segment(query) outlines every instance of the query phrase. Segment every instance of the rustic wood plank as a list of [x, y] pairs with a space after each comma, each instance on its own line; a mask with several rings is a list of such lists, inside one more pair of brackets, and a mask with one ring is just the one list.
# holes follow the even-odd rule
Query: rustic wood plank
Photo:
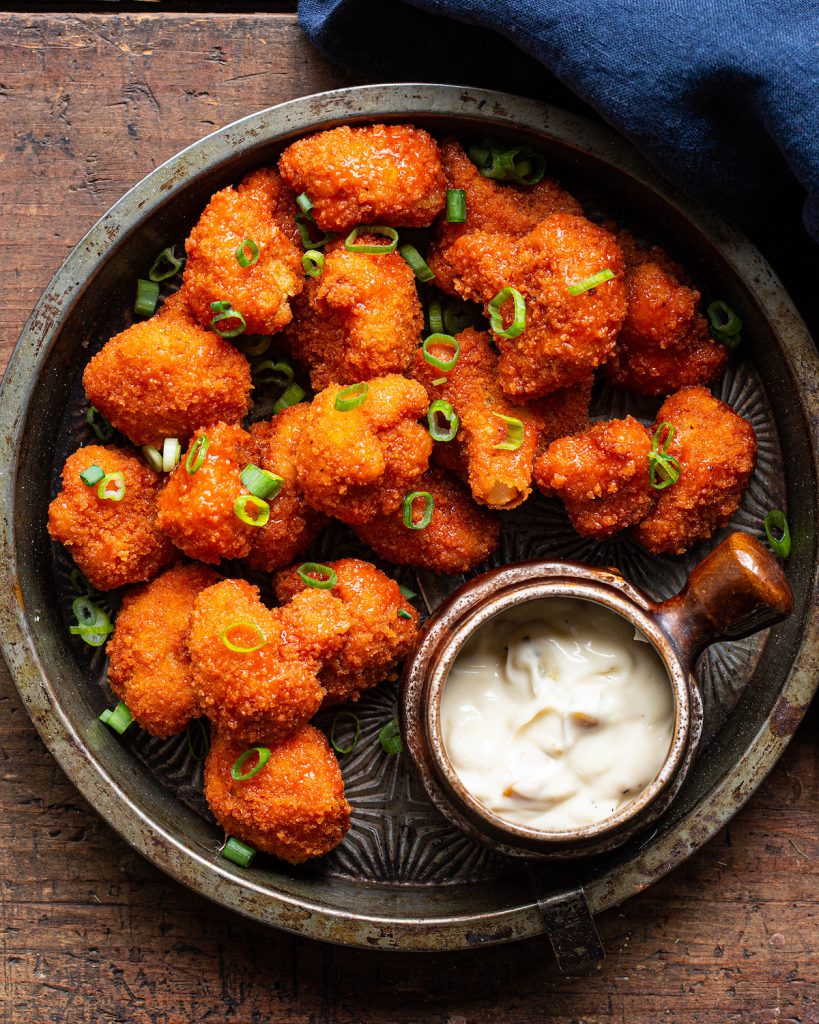
[[[668, 878], [598, 921], [610, 957], [587, 978], [560, 978], [542, 940], [458, 955], [412, 956], [334, 949], [273, 932], [221, 910], [169, 880], [127, 847], [79, 796], [39, 741], [4, 670], [0, 672], [0, 917], [3, 943], [0, 993], [8, 1022], [175, 1024], [276, 1021], [291, 1024], [494, 1024], [500, 1015], [511, 1024], [535, 1022], [726, 1024], [730, 1022], [819, 1024], [817, 964], [819, 849], [815, 828], [819, 813], [819, 717], [814, 710], [782, 761], [746, 809], [702, 851]], [[146, 14], [66, 17], [0, 16], [0, 212], [10, 255], [0, 265], [0, 360], [4, 363], [26, 317], [56, 267], [94, 220], [148, 169], [213, 128], [271, 103], [348, 82], [305, 44], [292, 16], [208, 17]]]

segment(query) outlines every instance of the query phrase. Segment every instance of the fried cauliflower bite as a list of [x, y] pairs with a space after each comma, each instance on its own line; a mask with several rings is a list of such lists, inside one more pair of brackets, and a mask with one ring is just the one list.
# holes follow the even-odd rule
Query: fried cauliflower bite
[[176, 293], [167, 299], [159, 312], [148, 320], [133, 325], [109, 340], [87, 365], [83, 375], [83, 383], [90, 402], [118, 429], [137, 445], [161, 445], [165, 437], [177, 437], [184, 443], [199, 426], [217, 419], [237, 421], [250, 409], [251, 376], [248, 361], [234, 346], [211, 331], [200, 328], [194, 320], [181, 293]]
[[466, 221], [461, 224], [451, 224], [439, 219], [427, 261], [436, 276], [435, 285], [451, 294], [457, 294], [453, 281], [453, 270], [447, 258], [448, 249], [460, 236], [476, 231], [498, 233], [514, 237], [525, 235], [537, 226], [539, 222], [556, 213], [584, 214], [581, 205], [553, 180], [545, 179], [532, 186], [505, 184], [482, 176], [459, 143], [451, 138], [441, 143], [441, 157], [449, 188], [464, 190], [466, 203]]
[[[208, 328], [216, 315], [211, 303], [226, 301], [245, 318], [245, 331], [250, 334], [272, 334], [282, 329], [292, 318], [289, 300], [301, 291], [304, 279], [300, 252], [289, 236], [277, 226], [264, 189], [249, 186], [244, 189], [225, 188], [212, 197], [186, 242], [187, 259], [182, 290], [196, 320], [203, 328]], [[247, 240], [254, 242], [259, 251], [258, 259], [248, 267], [241, 266], [236, 256], [237, 249]], [[222, 329], [233, 329], [238, 321], [226, 319], [218, 325]]]
[[298, 471], [296, 458], [299, 442], [309, 416], [309, 405], [302, 403], [290, 407], [277, 414], [270, 420], [253, 424], [250, 433], [256, 445], [254, 460], [259, 467], [281, 477], [285, 481], [277, 497], [269, 499], [270, 518], [264, 526], [254, 530], [251, 549], [245, 560], [253, 567], [265, 572], [271, 572], [288, 564], [313, 542], [328, 521], [325, 516], [308, 505], [298, 480]]
[[[440, 399], [451, 404], [460, 421], [458, 433], [451, 442], [436, 442], [435, 449], [448, 449], [443, 455], [447, 465], [467, 482], [476, 501], [493, 509], [511, 509], [522, 503], [532, 491], [532, 467], [541, 429], [540, 417], [531, 409], [512, 404], [500, 389], [497, 379], [497, 356], [491, 348], [488, 334], [469, 328], [457, 335], [460, 351], [456, 366], [446, 373], [428, 362], [422, 349], [417, 350], [411, 374], [426, 387], [430, 402]], [[508, 428], [503, 416], [519, 420], [523, 427], [523, 441], [515, 451], [502, 450], [496, 446], [507, 442]], [[427, 346], [430, 355], [445, 361], [452, 357], [452, 349], [433, 344]], [[442, 377], [446, 378], [443, 384], [433, 384]], [[458, 454], [454, 460], [450, 448]]]
[[632, 532], [639, 544], [654, 554], [669, 553], [681, 554], [694, 543], [707, 538], [727, 523], [738, 507], [755, 467], [757, 444], [752, 425], [702, 386], [685, 387], [667, 399], [659, 410], [652, 434], [664, 423], [670, 423], [675, 431], [666, 452], [678, 460], [681, 470], [677, 482], [661, 490], [653, 510]]
[[[174, 546], [158, 525], [157, 500], [159, 477], [131, 452], [112, 446], [89, 445], [79, 449], [68, 458], [62, 471], [62, 489], [49, 506], [48, 530], [52, 538], [64, 545], [94, 588], [103, 591], [150, 579], [176, 556]], [[80, 478], [80, 474], [95, 465], [106, 474], [121, 474], [125, 490], [121, 500], [100, 497], [99, 490], [103, 485], [102, 480], [88, 487]], [[115, 494], [118, 478], [105, 485], [106, 492]]]
[[593, 375], [588, 378], [566, 388], [553, 392], [544, 398], [532, 403], [530, 407], [539, 418], [542, 425], [538, 449], [541, 454], [554, 440], [580, 433], [589, 425], [589, 411], [593, 382]]
[[300, 438], [297, 455], [298, 478], [306, 499], [311, 506], [348, 524], [359, 524], [395, 509], [427, 468], [433, 443], [426, 428], [417, 422], [427, 411], [427, 394], [420, 384], [397, 375], [388, 375], [367, 381], [368, 389], [364, 402], [352, 410], [340, 411], [334, 407], [340, 387], [330, 386], [314, 398]]
[[[349, 827], [351, 809], [344, 796], [344, 786], [338, 763], [324, 735], [312, 726], [307, 725], [270, 748], [270, 756], [265, 766], [249, 779], [237, 781], [232, 778], [232, 767], [248, 745], [218, 731], [212, 740], [204, 769], [205, 797], [214, 816], [227, 835], [233, 836], [261, 851], [295, 864], [326, 854], [339, 845]], [[258, 760], [249, 759], [243, 770], [250, 771]]]
[[[349, 616], [351, 625], [338, 652], [325, 662], [319, 674], [319, 680], [326, 690], [324, 706], [358, 700], [362, 692], [384, 681], [394, 680], [397, 676], [396, 667], [407, 654], [416, 636], [419, 618], [417, 612], [401, 593], [397, 583], [368, 562], [350, 558], [326, 563], [337, 574], [337, 583], [329, 593], [343, 604]], [[279, 602], [287, 602], [306, 588], [295, 567], [278, 574], [275, 583], [276, 596]]]
[[239, 195], [252, 197], [261, 204], [269, 215], [273, 223], [285, 236], [291, 240], [298, 251], [302, 249], [300, 236], [295, 218], [300, 212], [295, 200], [295, 195], [285, 184], [274, 167], [264, 167], [252, 171], [243, 178], [237, 188]]
[[115, 630], [106, 648], [109, 659], [108, 678], [112, 690], [128, 707], [139, 726], [154, 736], [165, 738], [182, 731], [199, 713], [192, 686], [187, 636], [195, 600], [201, 591], [217, 582], [219, 577], [211, 570], [196, 564], [179, 564], [167, 570], [148, 584], [133, 588], [126, 594], [116, 619]]
[[396, 227], [427, 227], [446, 204], [446, 182], [437, 144], [426, 131], [409, 125], [378, 125], [356, 128], [345, 126], [311, 135], [292, 144], [281, 155], [278, 166], [285, 183], [297, 193], [307, 192], [313, 205], [312, 215], [321, 230], [345, 233], [360, 224], [378, 224]]
[[555, 441], [535, 463], [535, 481], [544, 494], [557, 496], [563, 501], [572, 524], [579, 534], [602, 539], [639, 522], [648, 514], [654, 502], [654, 493], [650, 485], [648, 456], [651, 448], [651, 437], [644, 426], [630, 416], [624, 419], [595, 423], [581, 433]]
[[307, 280], [304, 291], [294, 306], [294, 320], [286, 334], [294, 355], [309, 365], [312, 387], [319, 391], [332, 383], [344, 385], [391, 373], [403, 373], [410, 364], [423, 327], [423, 314], [416, 287], [414, 273], [398, 253], [366, 254], [346, 251], [342, 242], [325, 248], [325, 265], [321, 275]]
[[[487, 304], [508, 285], [521, 293], [526, 305], [526, 327], [515, 339], [493, 335], [500, 349], [499, 380], [504, 393], [519, 401], [537, 398], [587, 379], [594, 369], [611, 354], [626, 311], [623, 257], [613, 235], [582, 217], [561, 213], [546, 218], [530, 233], [517, 239], [501, 234], [478, 232], [464, 235], [448, 249], [448, 259], [454, 271], [454, 285], [460, 296]], [[608, 268], [616, 276], [577, 295], [570, 295], [569, 288]], [[505, 330], [513, 323], [513, 304], [510, 298], [499, 311]]]
[[[413, 530], [404, 526], [402, 508], [354, 527], [355, 534], [381, 557], [395, 564], [421, 567], [445, 574], [454, 574], [469, 571], [484, 561], [497, 547], [500, 530], [499, 517], [475, 504], [467, 491], [458, 481], [442, 470], [432, 468], [416, 484], [415, 490], [428, 492], [434, 499], [432, 518], [427, 528]], [[413, 521], [417, 523], [423, 513], [422, 503], [413, 504]]]
[[248, 743], [277, 742], [304, 725], [319, 709], [325, 692], [317, 677], [322, 664], [338, 651], [351, 622], [344, 606], [325, 591], [312, 589], [299, 594], [286, 607], [272, 611], [261, 603], [258, 589], [243, 580], [224, 580], [203, 591], [195, 601], [188, 641], [191, 662], [193, 687], [200, 710], [223, 732], [240, 738]]
[[[253, 461], [254, 449], [252, 437], [239, 427], [220, 422], [197, 431], [159, 496], [158, 505], [158, 520], [161, 528], [185, 554], [192, 558], [211, 564], [218, 564], [221, 559], [243, 558], [249, 554], [259, 527], [246, 524], [235, 513], [234, 504], [238, 498], [250, 494], [241, 482], [241, 470]], [[208, 444], [200, 466], [192, 473], [187, 470], [187, 457], [203, 436]], [[246, 510], [253, 516], [256, 507], [251, 499]]]

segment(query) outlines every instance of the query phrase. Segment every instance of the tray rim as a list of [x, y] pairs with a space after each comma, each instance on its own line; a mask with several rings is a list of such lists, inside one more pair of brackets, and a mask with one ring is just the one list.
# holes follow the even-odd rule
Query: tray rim
[[[758, 301], [775, 325], [791, 371], [800, 384], [800, 397], [813, 441], [812, 464], [814, 487], [819, 479], [819, 396], [816, 353], [809, 334], [778, 278], [752, 244], [732, 227], [667, 185], [630, 144], [607, 128], [538, 101], [469, 87], [408, 83], [353, 87], [314, 94], [258, 111], [218, 129], [180, 151], [134, 185], [90, 229], [70, 253], [40, 297], [10, 357], [0, 392], [0, 436], [13, 440], [11, 461], [0, 491], [0, 541], [4, 556], [0, 617], [3, 655], [27, 712], [51, 753], [83, 796], [134, 849], [177, 880], [230, 909], [294, 933], [346, 945], [422, 951], [457, 950], [542, 934], [543, 926], [536, 902], [498, 912], [422, 918], [363, 914], [352, 917], [346, 911], [279, 892], [275, 896], [241, 872], [213, 862], [150, 819], [113, 780], [73, 728], [30, 640], [13, 545], [17, 458], [30, 397], [50, 343], [54, 341], [78, 294], [78, 283], [121, 235], [126, 234], [187, 186], [189, 178], [230, 158], [236, 146], [249, 150], [269, 144], [282, 134], [309, 130], [317, 122], [445, 115], [486, 120], [501, 129], [519, 127], [550, 136], [621, 170], [663, 198], [704, 233], [744, 281], [754, 272]], [[775, 708], [732, 769], [670, 832], [593, 879], [584, 889], [592, 914], [607, 909], [646, 887], [647, 873], [655, 880], [670, 871], [711, 838], [755, 791], [784, 751], [819, 682], [819, 564], [813, 558], [812, 601], [799, 648]]]

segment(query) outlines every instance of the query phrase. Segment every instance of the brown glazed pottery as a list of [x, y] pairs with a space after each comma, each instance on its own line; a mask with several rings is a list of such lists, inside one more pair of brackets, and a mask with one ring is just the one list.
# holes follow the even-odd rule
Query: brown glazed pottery
[[[703, 698], [692, 670], [700, 653], [713, 642], [743, 638], [787, 618], [793, 610], [793, 594], [782, 569], [771, 553], [749, 534], [734, 532], [694, 569], [680, 593], [665, 602], [655, 603], [614, 569], [599, 569], [570, 562], [529, 561], [486, 572], [464, 585], [429, 619], [405, 665], [401, 691], [402, 731], [419, 780], [429, 797], [451, 822], [475, 839], [503, 854], [522, 857], [565, 858], [599, 853], [615, 848], [657, 819], [668, 807], [681, 787], [696, 755], [703, 728]], [[491, 618], [522, 603], [551, 597], [568, 597], [600, 604], [624, 617], [652, 643], [667, 669], [676, 709], [672, 740], [665, 762], [652, 782], [631, 802], [598, 824], [557, 831], [530, 828], [502, 819], [477, 801], [461, 783], [445, 751], [440, 724], [441, 696], [452, 665], [465, 642]]]

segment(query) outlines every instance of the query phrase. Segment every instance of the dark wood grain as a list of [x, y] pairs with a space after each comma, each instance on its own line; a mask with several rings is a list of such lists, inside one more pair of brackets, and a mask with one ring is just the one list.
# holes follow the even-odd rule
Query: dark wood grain
[[[41, 744], [5, 672], [0, 677], [0, 880], [3, 953], [0, 992], [6, 1022], [192, 1024], [229, 1021], [286, 1024], [476, 1024], [506, 1022], [674, 1024], [819, 1024], [819, 881], [817, 719], [815, 709], [771, 777], [729, 827], [673, 875], [598, 921], [609, 958], [589, 977], [561, 978], [544, 940], [457, 955], [397, 955], [326, 947], [268, 930], [221, 910], [172, 882], [129, 849], [79, 796]], [[0, 358], [4, 361], [35, 301], [57, 266], [90, 224], [135, 181], [166, 157], [219, 125], [274, 102], [349, 82], [310, 51], [289, 15], [232, 16], [136, 15], [28, 16], [0, 15], [0, 203], [6, 255], [0, 266]]]

